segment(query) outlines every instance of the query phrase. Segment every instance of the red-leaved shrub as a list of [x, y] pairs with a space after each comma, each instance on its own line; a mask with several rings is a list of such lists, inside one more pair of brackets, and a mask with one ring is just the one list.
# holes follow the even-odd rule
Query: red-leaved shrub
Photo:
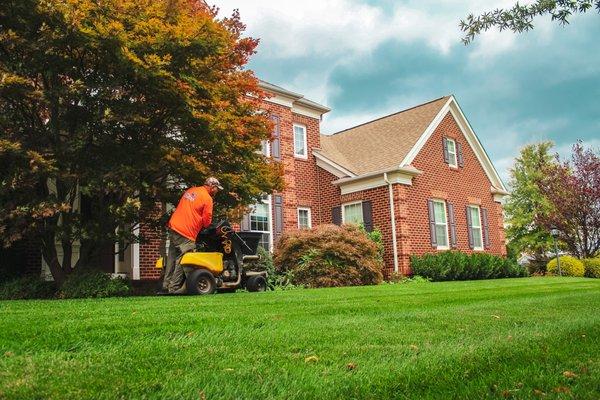
[[279, 273], [291, 272], [292, 280], [294, 284], [312, 287], [326, 287], [368, 285], [377, 284], [382, 281], [383, 262], [377, 246], [359, 227], [352, 225], [337, 226], [333, 225], [323, 225], [313, 229], [290, 232], [283, 235], [279, 241], [274, 256], [275, 267]]

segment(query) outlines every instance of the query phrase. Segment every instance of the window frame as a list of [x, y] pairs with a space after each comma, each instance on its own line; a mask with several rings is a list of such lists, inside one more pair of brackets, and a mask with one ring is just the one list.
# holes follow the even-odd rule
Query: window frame
[[346, 215], [345, 209], [347, 206], [360, 205], [361, 219], [363, 220], [356, 225], [361, 224], [365, 225], [364, 224], [364, 217], [362, 207], [363, 200], [345, 203], [341, 205], [342, 223], [343, 224], [357, 224], [354, 222], [346, 222], [345, 217], [346, 219]]
[[[439, 242], [436, 246], [436, 250], [450, 250], [449, 226], [447, 206], [447, 203], [445, 199], [439, 199], [433, 198], [435, 199], [431, 199], [433, 206], [434, 224], [436, 228], [436, 232], [435, 233], [437, 242], [437, 226], [444, 226], [446, 245], [440, 245]], [[443, 224], [438, 221], [435, 217], [435, 204], [437, 203], [443, 205], [444, 217], [445, 220]]]
[[[304, 125], [296, 123], [293, 123], [293, 138], [294, 152], [294, 156], [295, 158], [304, 159], [308, 159], [308, 155], [307, 134], [307, 127]], [[303, 138], [304, 154], [298, 154], [296, 144], [296, 128], [301, 128], [303, 131]]]
[[[448, 165], [453, 168], [458, 168], [458, 153], [456, 140], [451, 138], [446, 138], [446, 150], [448, 154]], [[452, 152], [451, 153], [449, 145], [451, 141], [452, 143], [454, 148], [454, 152]], [[453, 158], [454, 162], [453, 164], [452, 160]]]
[[[297, 211], [298, 229], [311, 229], [312, 227], [312, 223], [311, 208], [307, 207], [299, 207], [298, 206]], [[301, 226], [300, 223], [300, 212], [303, 211], [307, 211], [308, 225], [306, 226]]]
[[258, 152], [268, 158], [272, 157], [271, 156], [271, 142], [268, 140], [262, 140], [261, 143], [261, 150]]
[[[268, 240], [266, 243], [270, 252], [272, 247], [273, 235], [273, 230], [272, 226], [273, 222], [272, 209], [271, 205], [270, 196], [260, 202], [254, 204], [251, 211], [248, 215], [249, 224], [250, 232], [255, 232], [260, 233], [264, 236], [265, 234], [268, 235]], [[267, 219], [266, 224], [268, 230], [260, 230], [252, 229], [252, 215], [255, 211], [258, 205], [266, 205], [267, 210], [266, 211]], [[260, 243], [264, 243], [264, 241], [261, 237]]]
[[[483, 237], [483, 228], [481, 210], [481, 206], [474, 204], [469, 204], [468, 207], [470, 214], [471, 226], [469, 229], [472, 231], [470, 232], [473, 242], [473, 249], [471, 250], [478, 251], [483, 251], [485, 245]], [[481, 246], [476, 248], [475, 244], [475, 240], [474, 229], [479, 229], [479, 235]], [[479, 217], [479, 226], [475, 226], [473, 216], [471, 212], [472, 209], [476, 209]]]

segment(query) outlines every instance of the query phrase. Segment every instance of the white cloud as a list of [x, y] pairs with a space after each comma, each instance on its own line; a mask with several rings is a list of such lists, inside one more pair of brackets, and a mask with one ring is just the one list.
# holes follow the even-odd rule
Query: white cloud
[[247, 25], [249, 34], [261, 38], [260, 52], [270, 57], [290, 57], [323, 54], [344, 56], [350, 54], [368, 53], [378, 45], [388, 40], [397, 40], [403, 42], [421, 41], [433, 48], [446, 53], [454, 46], [461, 46], [460, 41], [461, 33], [458, 27], [458, 21], [472, 11], [476, 13], [500, 6], [509, 5], [514, 0], [504, 0], [491, 3], [487, 1], [472, 1], [468, 2], [456, 0], [437, 1], [399, 2], [389, 11], [383, 7], [364, 3], [357, 0], [309, 0], [299, 1], [257, 0], [242, 3], [234, 0], [214, 0], [215, 4], [220, 7], [222, 15], [227, 15], [235, 8], [239, 8], [242, 19]]

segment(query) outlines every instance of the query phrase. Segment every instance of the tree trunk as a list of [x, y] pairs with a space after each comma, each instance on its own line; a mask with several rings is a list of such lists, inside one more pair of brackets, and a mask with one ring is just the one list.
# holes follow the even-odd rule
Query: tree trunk
[[41, 249], [44, 260], [48, 266], [55, 283], [60, 287], [64, 282], [66, 278], [66, 274], [62, 267], [61, 263], [59, 262], [57, 253], [56, 249], [55, 236], [53, 233], [46, 233], [42, 239]]

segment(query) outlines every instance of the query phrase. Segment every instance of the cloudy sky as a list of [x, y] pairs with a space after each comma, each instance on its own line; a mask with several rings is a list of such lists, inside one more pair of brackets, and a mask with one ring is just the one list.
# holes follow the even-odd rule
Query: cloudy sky
[[516, 0], [302, 0], [254, 0], [250, 1], [212, 0], [226, 16], [236, 7], [247, 26], [247, 35], [261, 39], [258, 51], [249, 66], [262, 79], [299, 93], [332, 109], [322, 123], [322, 133], [328, 134], [449, 94], [454, 94], [505, 182], [508, 183], [508, 170], [523, 144], [549, 139], [556, 143], [556, 150], [565, 155], [576, 140], [581, 139], [588, 146], [600, 148], [600, 18], [596, 11], [572, 17], [570, 25], [563, 27], [545, 17], [537, 18], [535, 30], [522, 34], [491, 31], [480, 36], [469, 46], [462, 45], [458, 22], [467, 15], [512, 5]]

